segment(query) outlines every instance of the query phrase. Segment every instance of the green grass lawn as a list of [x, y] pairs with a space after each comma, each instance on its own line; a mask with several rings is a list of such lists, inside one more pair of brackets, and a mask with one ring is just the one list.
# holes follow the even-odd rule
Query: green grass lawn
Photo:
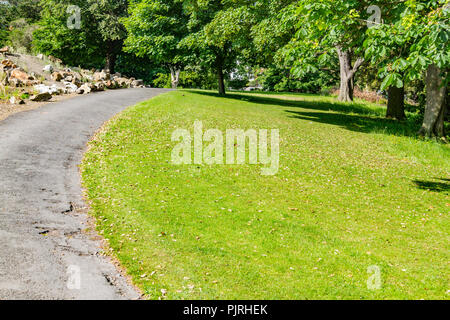
[[[337, 103], [334, 98], [297, 95], [232, 94], [224, 98], [203, 91], [178, 91], [163, 95], [128, 109], [108, 123], [91, 143], [82, 165], [83, 180], [91, 203], [91, 214], [97, 218], [99, 230], [109, 242], [114, 254], [149, 299], [449, 299], [449, 211], [450, 147], [431, 141], [422, 141], [413, 136], [419, 125], [416, 118], [401, 124], [383, 118], [383, 107], [361, 102], [350, 104]], [[259, 165], [171, 165], [171, 152], [176, 143], [171, 141], [171, 133], [178, 128], [193, 130], [194, 120], [202, 120], [205, 128], [280, 129], [280, 169], [276, 176], [261, 176]], [[381, 269], [382, 289], [372, 290], [367, 289], [368, 267], [374, 265]]]

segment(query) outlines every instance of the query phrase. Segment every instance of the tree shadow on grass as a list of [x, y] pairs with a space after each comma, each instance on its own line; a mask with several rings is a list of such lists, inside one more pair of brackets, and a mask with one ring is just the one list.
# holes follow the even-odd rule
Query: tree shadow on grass
[[[247, 93], [235, 94], [228, 94], [225, 96], [221, 96], [215, 93], [205, 91], [187, 90], [191, 93], [223, 98], [224, 99], [232, 99], [266, 105], [275, 105], [283, 107], [305, 109], [305, 111], [300, 111], [289, 109], [284, 110], [291, 118], [333, 125], [353, 131], [367, 133], [372, 133], [370, 132], [416, 137], [420, 127], [420, 123], [417, 117], [409, 116], [408, 120], [400, 122], [392, 119], [388, 119], [384, 118], [384, 111], [381, 106], [378, 110], [370, 107], [362, 103], [344, 103], [336, 101], [329, 102], [325, 101], [309, 101], [287, 100], [268, 96], [268, 97], [255, 96]], [[308, 111], [309, 110], [314, 110], [314, 112]]]
[[[299, 108], [348, 113], [354, 113], [368, 115], [380, 115], [380, 112], [361, 103], [345, 103], [337, 101], [330, 102], [320, 101], [287, 100], [269, 96], [265, 97], [253, 95], [249, 92], [235, 93], [228, 93], [227, 95], [223, 96], [213, 92], [192, 90], [184, 90], [191, 93], [226, 99], [231, 99], [266, 105], [276, 105], [286, 107], [295, 107]], [[305, 95], [305, 96], [313, 98], [321, 98], [317, 95]], [[295, 95], [291, 96], [295, 98]]]
[[429, 181], [415, 180], [413, 181], [416, 185], [419, 188], [425, 190], [430, 190], [430, 191], [448, 193], [450, 190], [450, 179], [445, 179], [439, 178], [441, 179], [435, 179], [440, 181], [439, 182], [435, 181]]
[[388, 119], [369, 115], [349, 114], [329, 112], [303, 112], [286, 110], [291, 116], [293, 118], [333, 125], [352, 131], [367, 133], [382, 133], [392, 135], [396, 135], [416, 137], [421, 124], [414, 119], [411, 119], [400, 122], [392, 119]]

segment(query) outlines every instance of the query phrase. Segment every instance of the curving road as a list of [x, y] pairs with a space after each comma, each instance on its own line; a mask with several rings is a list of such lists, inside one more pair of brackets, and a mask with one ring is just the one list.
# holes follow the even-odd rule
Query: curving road
[[53, 104], [49, 104], [39, 109], [13, 115], [0, 123], [0, 300], [5, 299], [128, 299], [139, 298], [138, 294], [119, 273], [108, 258], [101, 256], [100, 242], [94, 233], [86, 231], [88, 217], [79, 209], [84, 207], [78, 169], [86, 144], [90, 138], [103, 123], [117, 113], [129, 106], [168, 91], [161, 89], [128, 89], [93, 94], [79, 97]]

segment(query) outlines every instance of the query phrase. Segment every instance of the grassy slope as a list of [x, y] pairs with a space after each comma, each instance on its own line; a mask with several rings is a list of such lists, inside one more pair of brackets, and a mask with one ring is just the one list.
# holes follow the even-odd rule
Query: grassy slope
[[[331, 98], [291, 95], [285, 97], [243, 94], [221, 99], [205, 92], [178, 91], [158, 97], [127, 110], [108, 125], [94, 140], [82, 166], [83, 178], [99, 227], [122, 263], [149, 298], [156, 299], [163, 295], [171, 299], [292, 299], [449, 298], [448, 251], [449, 213], [448, 183], [450, 162], [450, 149], [446, 146], [407, 137], [415, 128], [381, 119], [382, 108], [365, 104], [338, 104]], [[176, 128], [192, 129], [194, 120], [202, 120], [205, 128], [279, 128], [281, 140], [280, 172], [272, 177], [261, 176], [259, 166], [172, 166], [169, 157], [174, 144], [169, 139]], [[367, 267], [378, 265], [382, 272], [382, 290], [367, 290]], [[401, 132], [396, 137], [388, 132]]]

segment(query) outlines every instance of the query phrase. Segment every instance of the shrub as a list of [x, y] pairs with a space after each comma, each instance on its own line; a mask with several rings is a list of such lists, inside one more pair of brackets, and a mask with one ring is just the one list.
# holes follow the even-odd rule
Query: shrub
[[159, 73], [156, 75], [156, 79], [153, 80], [153, 86], [157, 87], [158, 88], [170, 88], [171, 86], [170, 74]]
[[238, 79], [228, 80], [227, 83], [228, 87], [229, 87], [236, 90], [240, 90], [247, 86], [248, 82], [249, 82], [247, 77], [242, 79], [236, 78]]
[[336, 83], [336, 78], [331, 74], [327, 72], [321, 71], [314, 73], [309, 73], [300, 78], [297, 78], [292, 75], [288, 69], [272, 67], [264, 70], [258, 79], [264, 90], [268, 91], [285, 92], [314, 93], [320, 93], [323, 88], [328, 88], [332, 86]]
[[29, 25], [25, 19], [19, 19], [11, 22], [11, 30], [8, 37], [8, 41], [11, 45], [11, 46], [17, 50], [23, 50], [26, 52], [32, 52], [33, 44], [32, 46], [33, 40], [33, 32], [38, 28], [34, 25]]
[[[211, 89], [216, 89], [217, 86], [215, 76], [211, 73], [207, 72], [203, 72], [200, 70], [195, 70], [189, 69], [181, 72], [180, 75], [178, 88], [188, 88]], [[170, 74], [166, 73], [158, 73], [153, 81], [153, 86], [160, 88], [171, 88], [171, 78]]]

